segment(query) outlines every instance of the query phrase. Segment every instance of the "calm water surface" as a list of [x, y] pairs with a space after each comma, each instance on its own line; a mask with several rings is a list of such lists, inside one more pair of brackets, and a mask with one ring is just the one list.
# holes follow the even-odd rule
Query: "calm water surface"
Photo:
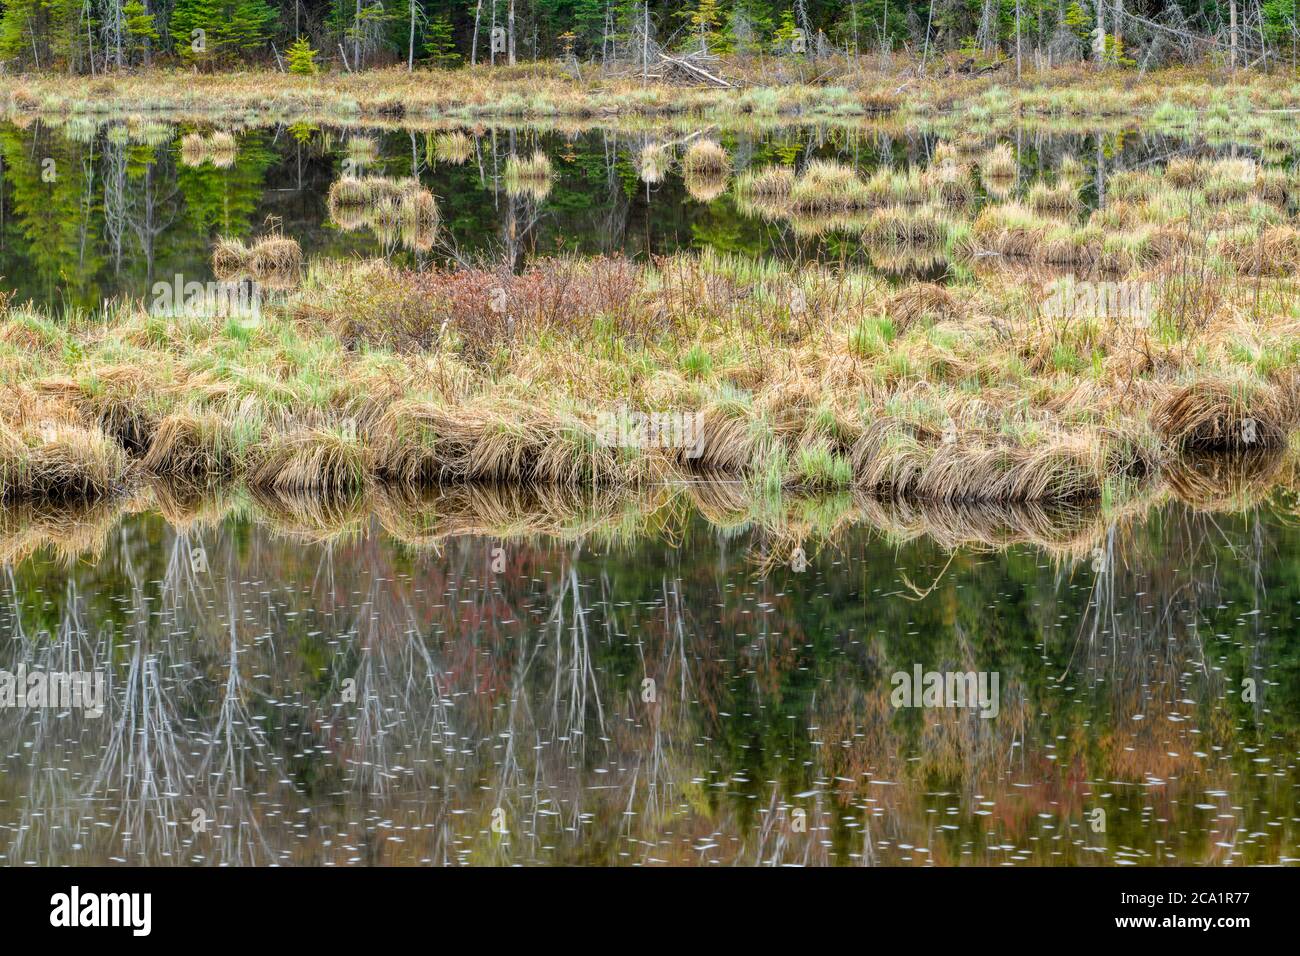
[[[0, 668], [106, 671], [109, 697], [102, 718], [76, 711], [0, 709], [0, 860], [7, 864], [723, 864], [1046, 865], [1277, 864], [1300, 860], [1297, 755], [1300, 727], [1300, 533], [1290, 499], [1238, 513], [1199, 514], [1170, 503], [1135, 521], [1096, 525], [1095, 546], [941, 547], [924, 512], [850, 526], [821, 544], [774, 534], [758, 526], [694, 514], [637, 531], [515, 537], [424, 533], [449, 513], [359, 512], [343, 534], [325, 534], [245, 506], [172, 521], [147, 511], [77, 534], [29, 515], [6, 519], [7, 565], [0, 590]], [[998, 673], [1000, 712], [989, 720], [970, 710], [894, 708], [890, 674], [922, 668]]]
[[[955, 514], [875, 506], [842, 522], [836, 501], [806, 504], [805, 519], [776, 529], [710, 497], [670, 520], [628, 509], [521, 507], [517, 497], [471, 493], [472, 507], [368, 505], [181, 504], [162, 495], [145, 506], [69, 515], [0, 511], [0, 670], [88, 671], [107, 676], [105, 713], [0, 707], [0, 863], [29, 864], [484, 864], [488, 863], [1018, 865], [1277, 864], [1299, 860], [1300, 534], [1290, 498], [1200, 512], [1171, 502], [1132, 519]], [[813, 234], [744, 211], [731, 192], [695, 189], [675, 170], [647, 184], [638, 165], [643, 134], [475, 129], [452, 160], [425, 131], [274, 127], [237, 130], [235, 154], [193, 163], [180, 139], [196, 129], [138, 121], [0, 126], [0, 287], [47, 305], [94, 309], [108, 296], [147, 297], [157, 280], [208, 278], [212, 240], [284, 230], [311, 256], [388, 256], [414, 267], [575, 251], [644, 257], [689, 248], [880, 267], [850, 229]], [[418, 177], [438, 198], [443, 230], [434, 249], [411, 251], [330, 221], [325, 195], [343, 172]], [[805, 128], [720, 135], [736, 169], [833, 157], [862, 171], [926, 163], [937, 140], [929, 135]], [[1082, 164], [1084, 214], [1102, 200], [1106, 176], [1200, 146], [1152, 135], [1015, 133], [1021, 187], [1073, 156]], [[998, 712], [894, 707], [892, 675], [916, 669], [998, 675]], [[506, 157], [540, 149], [556, 174], [545, 195], [511, 195], [501, 184]], [[838, 524], [829, 539], [807, 529]]]
[[[945, 278], [949, 265], [941, 259], [901, 264], [862, 248], [861, 226], [816, 228], [767, 219], [740, 204], [726, 182], [694, 184], [684, 179], [678, 162], [653, 183], [644, 182], [639, 156], [646, 143], [678, 143], [691, 134], [640, 134], [594, 129], [578, 132], [479, 128], [467, 131], [460, 151], [439, 153], [438, 133], [412, 130], [342, 129], [304, 125], [237, 129], [233, 153], [188, 155], [181, 145], [186, 133], [210, 137], [212, 128], [138, 120], [0, 123], [0, 288], [45, 306], [97, 309], [106, 297], [149, 298], [155, 281], [208, 281], [212, 245], [219, 236], [250, 238], [277, 229], [299, 241], [307, 257], [388, 257], [418, 268], [457, 261], [523, 264], [528, 256], [567, 252], [644, 256], [701, 248], [797, 261], [836, 261], [931, 279]], [[735, 172], [776, 163], [801, 167], [816, 157], [851, 164], [865, 176], [880, 168], [927, 164], [939, 136], [852, 128], [774, 128], [751, 132], [721, 132], [704, 127], [727, 148]], [[1095, 206], [1113, 172], [1157, 162], [1198, 146], [1136, 129], [1122, 133], [1017, 133], [972, 140], [975, 150], [1006, 141], [1015, 149], [1021, 170], [1014, 190], [1021, 191], [1040, 174], [1050, 178], [1067, 156], [1080, 162], [1082, 215]], [[366, 228], [345, 228], [329, 218], [327, 190], [345, 173], [394, 177], [416, 175], [438, 200], [442, 226], [436, 247], [419, 253], [382, 240]], [[508, 156], [545, 152], [555, 173], [544, 196], [510, 194], [502, 177]], [[976, 203], [989, 198], [979, 186]]]

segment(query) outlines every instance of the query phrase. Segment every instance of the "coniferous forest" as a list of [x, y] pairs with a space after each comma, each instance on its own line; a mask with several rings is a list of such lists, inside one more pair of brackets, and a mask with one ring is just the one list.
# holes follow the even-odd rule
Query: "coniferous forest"
[[396, 64], [445, 67], [483, 63], [499, 64], [562, 57], [579, 63], [635, 60], [648, 47], [758, 57], [796, 50], [809, 55], [891, 53], [918, 57], [959, 52], [974, 68], [987, 68], [1005, 59], [1059, 65], [1086, 59], [1151, 67], [1215, 56], [1240, 66], [1296, 63], [1297, 0], [800, 0], [689, 0], [681, 3], [626, 0], [128, 0], [4, 0], [0, 17], [0, 54], [9, 72], [31, 70], [94, 73], [165, 62], [211, 70], [257, 65], [307, 71], [327, 65], [351, 71]]

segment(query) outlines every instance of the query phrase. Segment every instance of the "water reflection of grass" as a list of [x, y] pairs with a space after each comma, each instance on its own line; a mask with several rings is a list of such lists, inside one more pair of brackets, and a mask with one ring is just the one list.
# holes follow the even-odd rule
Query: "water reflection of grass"
[[[521, 491], [465, 489], [483, 516], [431, 547], [412, 549], [362, 531], [314, 541], [257, 527], [259, 502], [237, 503], [221, 522], [170, 533], [153, 518], [133, 519], [92, 564], [16, 566], [0, 610], [9, 633], [0, 667], [92, 665], [114, 654], [113, 703], [101, 724], [70, 714], [0, 713], [0, 740], [29, 743], [23, 767], [0, 776], [9, 859], [270, 862], [751, 862], [1114, 863], [1128, 852], [1148, 862], [1278, 862], [1295, 840], [1288, 799], [1296, 716], [1274, 696], [1271, 713], [1243, 707], [1234, 694], [1241, 674], [1272, 674], [1272, 695], [1289, 695], [1295, 641], [1268, 624], [1289, 619], [1295, 588], [1285, 583], [1297, 549], [1289, 529], [1163, 507], [1105, 534], [1102, 560], [1063, 571], [1033, 546], [943, 554], [944, 541], [839, 528], [835, 548], [810, 549], [807, 571], [775, 568], [766, 582], [729, 557], [737, 545], [759, 551], [771, 532], [759, 523], [721, 535], [688, 516], [674, 525], [673, 546], [605, 538], [589, 528], [563, 541], [521, 524]], [[1003, 713], [991, 722], [960, 711], [897, 711], [889, 704], [889, 673], [925, 666], [1001, 672]], [[785, 528], [838, 527], [853, 496], [785, 502]], [[742, 503], [719, 488], [692, 491], [705, 506], [732, 518]], [[1084, 816], [1098, 806], [1108, 811], [1107, 831], [1094, 834]], [[923, 598], [900, 587], [899, 574], [933, 585]], [[206, 836], [186, 825], [201, 807], [215, 826]], [[1261, 608], [1264, 625], [1252, 636], [1245, 610]], [[440, 500], [417, 507], [450, 516], [454, 505]], [[207, 568], [195, 574], [192, 548], [204, 548]], [[504, 545], [504, 567], [493, 570], [494, 548]]]
[[603, 547], [628, 547], [641, 540], [677, 541], [691, 522], [701, 519], [725, 537], [748, 535], [759, 544], [752, 557], [765, 572], [789, 563], [793, 550], [813, 552], [865, 527], [898, 545], [926, 538], [946, 551], [1031, 545], [1063, 562], [1088, 559], [1116, 527], [1128, 525], [1172, 500], [1212, 514], [1245, 512], [1295, 484], [1295, 456], [1263, 451], [1243, 456], [1213, 456], [1183, 460], [1165, 473], [1163, 482], [1111, 502], [953, 502], [884, 498], [850, 490], [826, 493], [790, 490], [757, 494], [738, 481], [691, 481], [616, 488], [467, 483], [423, 490], [400, 484], [342, 487], [328, 493], [229, 483], [213, 487], [158, 478], [139, 485], [133, 493], [69, 507], [16, 502], [0, 510], [0, 556], [17, 563], [46, 548], [66, 562], [99, 555], [110, 532], [123, 517], [157, 511], [178, 534], [208, 530], [234, 519], [250, 521], [272, 533], [311, 543], [342, 542], [365, 536], [375, 523], [394, 539], [417, 550], [435, 550], [460, 537], [489, 537], [507, 541], [549, 540], [594, 542]]

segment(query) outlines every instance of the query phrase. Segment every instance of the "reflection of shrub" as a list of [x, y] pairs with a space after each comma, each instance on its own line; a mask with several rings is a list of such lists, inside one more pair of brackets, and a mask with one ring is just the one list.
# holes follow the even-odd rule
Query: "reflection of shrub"
[[456, 130], [449, 133], [439, 134], [434, 141], [434, 155], [438, 161], [460, 166], [466, 162], [473, 151], [473, 144], [469, 137], [461, 131]]
[[706, 203], [711, 202], [723, 193], [726, 189], [728, 177], [726, 173], [701, 172], [687, 170], [684, 175], [684, 181], [688, 194], [697, 201]]
[[640, 152], [639, 170], [641, 180], [649, 184], [656, 184], [662, 180], [671, 160], [668, 150], [659, 144], [651, 143], [645, 145]]
[[389, 179], [382, 177], [359, 177], [344, 176], [331, 185], [327, 201], [332, 221], [347, 232], [368, 225], [381, 241], [399, 241], [411, 248], [426, 252], [434, 244], [440, 217], [437, 202], [430, 191], [413, 178]]
[[228, 168], [234, 165], [238, 155], [238, 143], [233, 134], [225, 131], [216, 131], [206, 137], [197, 132], [186, 133], [180, 140], [180, 156], [183, 166], [196, 167], [208, 162], [219, 168]]

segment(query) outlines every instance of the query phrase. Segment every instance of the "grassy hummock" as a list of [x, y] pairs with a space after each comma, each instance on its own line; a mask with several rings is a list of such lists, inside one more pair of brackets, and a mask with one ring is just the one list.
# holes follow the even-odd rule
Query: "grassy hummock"
[[[778, 491], [846, 491], [876, 499], [950, 505], [1119, 501], [1201, 454], [1284, 448], [1297, 420], [1297, 311], [1294, 280], [1253, 270], [1230, 215], [1203, 236], [1102, 263], [1148, 290], [1149, 315], [1116, 315], [1047, 309], [1047, 286], [1033, 268], [1054, 228], [1025, 208], [990, 207], [962, 241], [982, 249], [981, 267], [948, 287], [913, 281], [899, 285], [855, 268], [784, 264], [703, 252], [639, 263], [607, 257], [538, 259], [518, 274], [480, 267], [410, 272], [380, 262], [311, 262], [301, 283], [267, 298], [258, 315], [151, 314], [139, 304], [121, 303], [99, 316], [55, 320], [27, 306], [9, 306], [0, 320], [0, 374], [12, 399], [0, 411], [3, 496], [10, 498], [96, 498], [150, 474], [208, 489], [233, 481], [279, 494], [338, 494], [378, 486], [420, 491], [486, 482], [534, 488], [635, 488], [688, 477], [736, 480], [756, 495]], [[692, 424], [689, 443], [610, 436], [608, 424], [632, 413]], [[1160, 205], [1135, 201], [1126, 215], [1135, 231], [1158, 219]], [[217, 255], [242, 264], [252, 253], [218, 246]], [[990, 247], [1003, 265], [987, 273]]]
[[[585, 69], [575, 73], [559, 61], [409, 72], [402, 67], [304, 77], [266, 69], [207, 74], [160, 67], [114, 76], [23, 75], [0, 90], [0, 115], [53, 117], [134, 114], [152, 118], [224, 120], [303, 121], [342, 124], [358, 119], [381, 122], [600, 120], [607, 123], [642, 117], [661, 123], [676, 117], [706, 118], [725, 127], [763, 116], [787, 121], [871, 120], [883, 117], [931, 118], [955, 133], [978, 132], [1008, 121], [1052, 123], [1085, 117], [1092, 121], [1141, 116], [1155, 129], [1174, 131], [1198, 125], [1208, 134], [1267, 132], [1285, 111], [1300, 105], [1300, 86], [1283, 73], [1219, 69], [1209, 65], [1148, 70], [1142, 83], [1128, 82], [1129, 74], [1077, 65], [1025, 72], [1021, 78], [1006, 69], [978, 76], [959, 72], [942, 62], [908, 64], [909, 79], [900, 87], [900, 65], [896, 58], [830, 56], [809, 62], [727, 57], [717, 68], [733, 80], [729, 88], [642, 81], [617, 70]], [[222, 162], [231, 145], [220, 135], [207, 140], [197, 136], [185, 145], [186, 163]], [[455, 156], [461, 146], [448, 141], [443, 151]], [[997, 172], [1007, 174], [1004, 155]]]

